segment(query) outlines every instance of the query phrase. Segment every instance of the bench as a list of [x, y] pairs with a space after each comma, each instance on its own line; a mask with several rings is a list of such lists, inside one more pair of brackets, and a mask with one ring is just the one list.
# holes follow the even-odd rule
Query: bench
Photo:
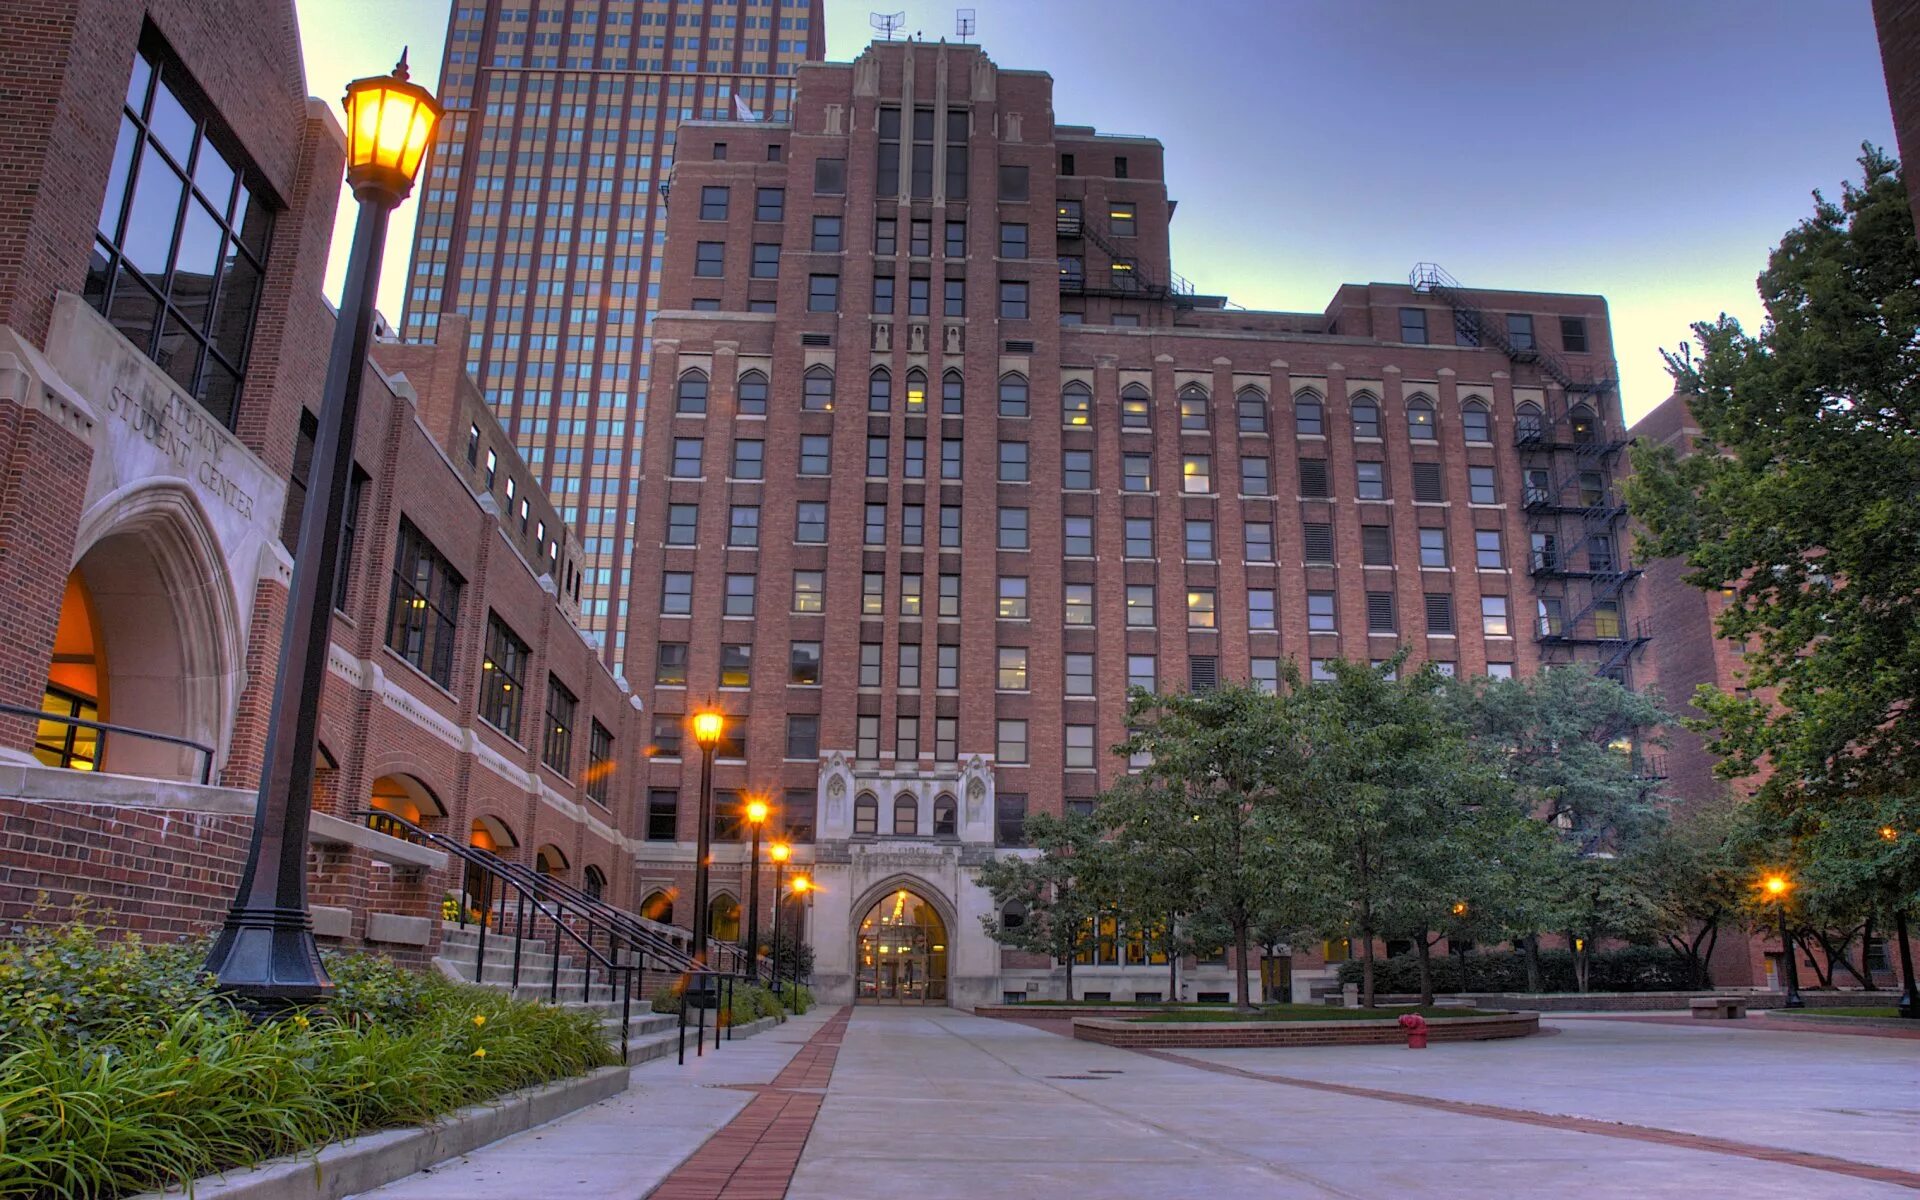
[[1689, 1002], [1691, 1016], [1696, 1019], [1744, 1019], [1746, 1015], [1746, 1000], [1739, 997], [1718, 996], [1692, 998]]

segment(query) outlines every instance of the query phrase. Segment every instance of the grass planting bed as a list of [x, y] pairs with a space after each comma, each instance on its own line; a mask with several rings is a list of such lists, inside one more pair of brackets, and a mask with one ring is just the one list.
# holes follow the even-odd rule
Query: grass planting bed
[[617, 1061], [596, 1013], [509, 1000], [500, 992], [455, 983], [360, 954], [327, 957], [336, 992], [326, 1004], [258, 1024], [217, 996], [201, 970], [205, 945], [148, 946], [74, 925], [0, 946], [0, 1196], [52, 1200], [95, 1200], [166, 1188], [287, 1154], [310, 1152], [359, 1133], [417, 1125], [526, 1087], [584, 1074]]

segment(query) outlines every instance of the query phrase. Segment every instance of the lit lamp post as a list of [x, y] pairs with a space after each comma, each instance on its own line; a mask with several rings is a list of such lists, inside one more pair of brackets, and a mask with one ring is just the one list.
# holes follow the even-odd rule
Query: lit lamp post
[[1794, 884], [1784, 876], [1776, 873], [1765, 877], [1761, 885], [1765, 893], [1777, 906], [1779, 927], [1783, 948], [1783, 964], [1786, 995], [1784, 1002], [1785, 1008], [1801, 1008], [1805, 1005], [1799, 989], [1793, 943], [1790, 936], [1786, 912], [1787, 898]]
[[747, 968], [750, 978], [757, 978], [759, 918], [758, 900], [761, 832], [770, 814], [770, 808], [764, 800], [756, 797], [746, 804], [744, 816], [751, 830], [748, 866], [748, 910], [745, 947], [747, 958]]
[[779, 965], [784, 868], [791, 855], [790, 846], [784, 842], [774, 842], [769, 847], [769, 856], [775, 866], [772, 949], [772, 972], [774, 984], [777, 994], [780, 978]]
[[[792, 932], [796, 945], [795, 961], [791, 964], [791, 971], [796, 984], [800, 983], [800, 969], [797, 949], [804, 937], [804, 926], [800, 912], [796, 912], [796, 927]], [[792, 891], [797, 898], [806, 897], [809, 907], [814, 886], [810, 878], [803, 874], [796, 874], [791, 885]]]
[[[715, 710], [703, 710], [693, 716], [692, 725], [695, 739], [702, 753], [694, 891], [693, 942], [696, 969], [704, 970], [707, 964], [709, 925], [708, 905], [712, 826], [712, 767], [714, 754], [724, 729], [724, 716]], [[706, 991], [704, 978], [697, 984], [697, 990]]]
[[428, 90], [410, 82], [404, 52], [392, 75], [352, 81], [345, 96], [348, 182], [360, 207], [328, 362], [278, 664], [248, 860], [237, 893], [205, 966], [225, 992], [264, 1012], [324, 998], [332, 986], [320, 961], [307, 904], [306, 870], [317, 726], [330, 642], [332, 614], [361, 387], [372, 325], [380, 261], [391, 211], [411, 192], [442, 110]]

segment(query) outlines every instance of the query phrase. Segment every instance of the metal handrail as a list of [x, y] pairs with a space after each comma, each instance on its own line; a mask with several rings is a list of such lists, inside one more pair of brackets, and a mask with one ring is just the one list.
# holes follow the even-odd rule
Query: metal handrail
[[190, 739], [116, 724], [96, 721], [54, 713], [19, 705], [0, 703], [0, 713], [53, 721], [107, 733], [123, 734], [186, 747], [200, 752], [203, 757], [199, 782], [203, 785], [210, 784], [211, 770], [216, 752], [213, 747]]

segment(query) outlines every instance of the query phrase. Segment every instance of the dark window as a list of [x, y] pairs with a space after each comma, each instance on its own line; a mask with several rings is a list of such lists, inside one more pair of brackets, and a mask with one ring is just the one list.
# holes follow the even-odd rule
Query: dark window
[[931, 255], [931, 239], [932, 223], [928, 220], [909, 220], [909, 252], [911, 256], [927, 257]]
[[723, 161], [727, 159], [727, 143], [723, 142], [714, 142], [711, 147], [712, 155], [712, 159], [716, 161]]
[[1028, 442], [1020, 441], [1001, 441], [998, 450], [998, 478], [1000, 482], [1027, 482], [1029, 478]]
[[1470, 502], [1478, 504], [1490, 504], [1497, 503], [1497, 494], [1495, 482], [1495, 469], [1491, 467], [1472, 466], [1468, 468], [1470, 491]]
[[1002, 281], [999, 286], [1000, 306], [1000, 316], [1005, 319], [1027, 319], [1029, 315], [1029, 285], [1021, 281]]
[[672, 445], [672, 459], [670, 475], [677, 478], [698, 478], [701, 474], [703, 454], [703, 438], [674, 438]]
[[1003, 846], [1020, 846], [1025, 844], [1025, 825], [1028, 803], [1027, 795], [1001, 792], [996, 795], [995, 807], [996, 825], [996, 843]]
[[740, 377], [738, 384], [738, 413], [752, 415], [764, 415], [767, 410], [769, 386], [767, 377], [759, 371], [750, 371]]
[[1092, 452], [1087, 450], [1075, 450], [1070, 449], [1062, 451], [1062, 487], [1069, 490], [1085, 490], [1093, 488]]
[[[869, 385], [868, 412], [883, 413], [889, 411], [892, 393], [890, 373], [884, 368], [879, 368], [870, 373]], [[870, 473], [885, 474], [883, 471]], [[884, 437], [879, 440], [884, 444]]]
[[681, 375], [676, 385], [676, 413], [683, 415], [703, 415], [708, 411], [709, 381], [706, 375], [698, 370], [689, 370]]
[[1369, 633], [1391, 633], [1395, 631], [1394, 597], [1391, 592], [1367, 592], [1366, 597], [1366, 605]]
[[823, 501], [801, 501], [796, 508], [795, 542], [812, 544], [825, 543], [827, 534], [827, 503]]
[[577, 699], [557, 678], [550, 676], [542, 754], [543, 763], [563, 776], [570, 774], [572, 742]]
[[799, 467], [799, 474], [806, 476], [824, 476], [830, 474], [830, 435], [803, 435], [801, 439], [801, 451]]
[[1094, 553], [1093, 517], [1089, 516], [1065, 516], [1063, 520], [1063, 551], [1067, 556], [1082, 557], [1091, 557]]
[[781, 246], [777, 243], [756, 243], [753, 247], [753, 257], [750, 274], [755, 278], [777, 278], [779, 273], [779, 264], [781, 253]]
[[1239, 430], [1244, 433], [1266, 433], [1268, 427], [1266, 397], [1256, 389], [1243, 387], [1236, 395], [1236, 416]]
[[1360, 499], [1384, 499], [1386, 495], [1385, 467], [1382, 462], [1357, 462], [1356, 467], [1356, 496]]
[[1010, 223], [1002, 222], [999, 227], [999, 253], [1001, 257], [1011, 259], [1027, 259], [1029, 251], [1028, 225], [1024, 223]]
[[839, 276], [830, 274], [813, 274], [809, 278], [808, 312], [835, 312], [838, 304], [838, 292]]
[[692, 302], [692, 311], [721, 311], [721, 301], [717, 298], [695, 298]]
[[956, 369], [949, 369], [942, 374], [942, 415], [959, 416], [963, 414], [964, 406], [964, 380], [962, 374]]
[[1189, 690], [1195, 693], [1208, 692], [1216, 689], [1218, 685], [1218, 657], [1214, 655], [1194, 655], [1189, 658]]
[[897, 218], [877, 218], [875, 225], [874, 251], [875, 255], [894, 255], [897, 251]]
[[701, 188], [700, 220], [724, 220], [728, 218], [729, 200], [729, 188], [725, 186], [705, 186]]
[[1570, 353], [1586, 353], [1589, 347], [1585, 318], [1571, 317], [1564, 316], [1559, 319], [1563, 348]]
[[1115, 156], [1114, 161], [1114, 178], [1124, 179], [1129, 177], [1129, 166], [1128, 159], [1124, 156]]
[[1327, 564], [1334, 562], [1333, 536], [1332, 525], [1328, 523], [1316, 522], [1303, 523], [1304, 561], [1308, 563]]
[[455, 627], [464, 581], [411, 522], [401, 518], [391, 592], [386, 645], [443, 687], [451, 687]]
[[250, 172], [229, 149], [213, 144], [221, 137], [195, 108], [199, 91], [171, 59], [145, 50], [135, 61], [133, 82], [123, 108], [84, 295], [140, 352], [149, 356], [224, 427], [234, 423], [273, 218]]
[[829, 215], [817, 215], [812, 218], [811, 239], [811, 249], [816, 252], [836, 252], [842, 249], [843, 222], [841, 217]]
[[589, 761], [585, 781], [586, 791], [590, 798], [603, 805], [608, 803], [612, 776], [616, 768], [613, 756], [613, 742], [611, 733], [595, 719], [590, 724]]
[[687, 644], [682, 642], [662, 642], [657, 644], [656, 661], [656, 685], [683, 686], [687, 683]]
[[943, 315], [951, 317], [964, 316], [966, 311], [965, 292], [965, 280], [958, 278], [949, 278], [944, 280]]
[[1124, 523], [1124, 555], [1129, 558], [1150, 558], [1154, 556], [1155, 549], [1154, 544], [1153, 521], [1152, 517], [1127, 517]]
[[1401, 308], [1399, 312], [1400, 342], [1425, 345], [1428, 341], [1426, 311], [1420, 308]]
[[1059, 174], [1070, 176], [1077, 174], [1075, 155], [1071, 153], [1062, 153], [1060, 157]]
[[784, 220], [784, 188], [776, 187], [761, 187], [756, 190], [756, 203], [755, 220], [765, 222], [779, 222]]
[[1450, 634], [1455, 632], [1452, 597], [1450, 593], [1429, 593], [1424, 595], [1424, 603], [1427, 631], [1431, 634]]
[[1414, 500], [1424, 502], [1439, 502], [1444, 500], [1442, 469], [1439, 462], [1413, 462], [1411, 469]]
[[759, 507], [752, 505], [732, 505], [729, 514], [729, 529], [727, 545], [738, 548], [756, 548], [759, 541]]
[[1326, 498], [1331, 495], [1327, 465], [1327, 460], [1319, 458], [1304, 458], [1299, 461], [1300, 496], [1308, 498]]
[[816, 641], [800, 642], [790, 642], [789, 685], [818, 685], [820, 681], [821, 659], [821, 643]]
[[944, 256], [951, 258], [961, 258], [966, 256], [966, 224], [964, 220], [948, 220], [945, 225], [945, 233]]
[[523, 678], [529, 657], [529, 647], [495, 614], [489, 613], [486, 651], [481, 671], [479, 716], [509, 737], [518, 741], [524, 689]]
[[1489, 410], [1483, 405], [1470, 401], [1462, 408], [1462, 423], [1464, 439], [1470, 442], [1491, 442], [1490, 416]]
[[1391, 532], [1390, 527], [1382, 525], [1363, 525], [1361, 529], [1362, 537], [1363, 565], [1390, 566], [1393, 560]]
[[1003, 201], [1024, 202], [1029, 198], [1029, 168], [1021, 165], [1001, 165], [998, 172], [998, 198]]
[[1249, 456], [1241, 458], [1241, 494], [1248, 496], [1271, 496], [1270, 464], [1266, 456]]
[[1379, 408], [1377, 403], [1369, 397], [1354, 401], [1352, 412], [1353, 434], [1356, 438], [1380, 438]]
[[648, 793], [646, 839], [654, 841], [675, 841], [677, 835], [678, 792], [672, 789], [650, 789]]
[[668, 521], [665, 541], [669, 545], [697, 545], [698, 504], [670, 504], [668, 510]]
[[1534, 348], [1533, 320], [1531, 314], [1507, 314], [1505, 318], [1508, 340], [1516, 350], [1530, 350]]
[[819, 718], [814, 715], [788, 715], [788, 721], [785, 757], [797, 759], [816, 759], [818, 755]]
[[779, 144], [769, 144], [766, 149], [766, 161], [771, 162], [778, 162], [783, 160], [783, 155], [784, 147]]
[[724, 242], [710, 241], [697, 242], [694, 274], [699, 277], [721, 277], [724, 273]]
[[814, 193], [824, 195], [839, 195], [845, 193], [845, 158], [820, 158], [815, 161]]
[[914, 277], [909, 279], [909, 315], [918, 316], [925, 316], [929, 314], [930, 294], [930, 280], [925, 277]]
[[871, 309], [873, 313], [883, 315], [892, 314], [895, 310], [895, 279], [889, 275], [876, 275], [873, 280]]
[[1006, 417], [1025, 417], [1029, 415], [1029, 393], [1028, 382], [1024, 376], [1010, 374], [1002, 378], [999, 383], [998, 404], [999, 415]]

